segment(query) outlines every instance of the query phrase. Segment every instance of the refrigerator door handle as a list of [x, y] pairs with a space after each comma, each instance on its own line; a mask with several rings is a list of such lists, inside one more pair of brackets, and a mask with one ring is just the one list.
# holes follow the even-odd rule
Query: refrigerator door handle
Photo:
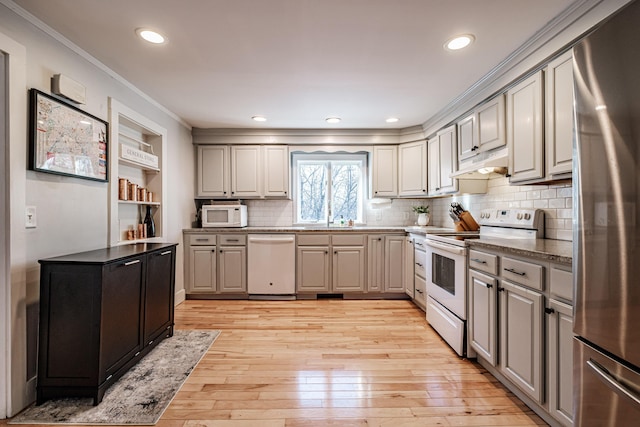
[[598, 378], [602, 381], [610, 388], [616, 393], [625, 397], [630, 400], [635, 404], [640, 406], [640, 397], [636, 393], [625, 386], [621, 383], [603, 367], [598, 363], [591, 359], [585, 362], [598, 376]]

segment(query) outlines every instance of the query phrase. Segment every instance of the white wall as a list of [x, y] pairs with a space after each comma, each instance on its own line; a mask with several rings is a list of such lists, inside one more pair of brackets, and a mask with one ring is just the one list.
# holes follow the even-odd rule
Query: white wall
[[[26, 131], [21, 136], [11, 140], [11, 192], [10, 207], [12, 223], [11, 270], [12, 313], [11, 324], [11, 406], [8, 414], [13, 415], [33, 400], [33, 381], [26, 381], [26, 330], [35, 326], [28, 325], [25, 317], [27, 306], [39, 303], [39, 267], [37, 259], [103, 247], [108, 243], [108, 184], [35, 172], [27, 170]], [[181, 229], [190, 227], [195, 184], [194, 157], [190, 130], [172, 115], [103, 70], [25, 20], [0, 4], [0, 33], [24, 46], [26, 54], [26, 83], [17, 88], [23, 97], [20, 107], [11, 110], [12, 119], [18, 120], [22, 130], [26, 128], [27, 90], [32, 87], [49, 93], [51, 75], [61, 72], [87, 87], [87, 102], [82, 109], [104, 120], [108, 120], [108, 97], [112, 97], [167, 129], [168, 133], [168, 157], [167, 184], [168, 220], [167, 241], [181, 242]], [[24, 225], [24, 205], [37, 206], [38, 228], [25, 230]], [[176, 287], [179, 293], [183, 288], [182, 251], [178, 250], [176, 274]]]

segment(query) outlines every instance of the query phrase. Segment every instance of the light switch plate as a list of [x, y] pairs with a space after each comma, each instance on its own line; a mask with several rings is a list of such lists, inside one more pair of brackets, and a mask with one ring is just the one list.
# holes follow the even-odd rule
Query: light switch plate
[[37, 225], [36, 208], [35, 206], [26, 206], [25, 217], [25, 227], [28, 228], [36, 228]]

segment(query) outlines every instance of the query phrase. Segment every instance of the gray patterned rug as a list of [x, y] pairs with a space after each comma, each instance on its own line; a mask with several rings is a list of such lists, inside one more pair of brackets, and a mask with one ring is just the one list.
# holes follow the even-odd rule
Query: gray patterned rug
[[164, 340], [109, 388], [100, 404], [93, 407], [91, 398], [70, 398], [50, 400], [39, 406], [33, 405], [9, 421], [10, 424], [118, 424], [153, 425], [158, 421], [184, 382], [218, 336], [220, 331], [185, 330], [176, 330], [173, 337]]

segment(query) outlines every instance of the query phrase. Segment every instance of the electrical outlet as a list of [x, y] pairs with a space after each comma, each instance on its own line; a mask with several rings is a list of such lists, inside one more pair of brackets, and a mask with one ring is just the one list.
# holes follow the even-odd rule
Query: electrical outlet
[[25, 227], [28, 228], [36, 228], [37, 224], [36, 207], [34, 206], [26, 206], [25, 217]]

